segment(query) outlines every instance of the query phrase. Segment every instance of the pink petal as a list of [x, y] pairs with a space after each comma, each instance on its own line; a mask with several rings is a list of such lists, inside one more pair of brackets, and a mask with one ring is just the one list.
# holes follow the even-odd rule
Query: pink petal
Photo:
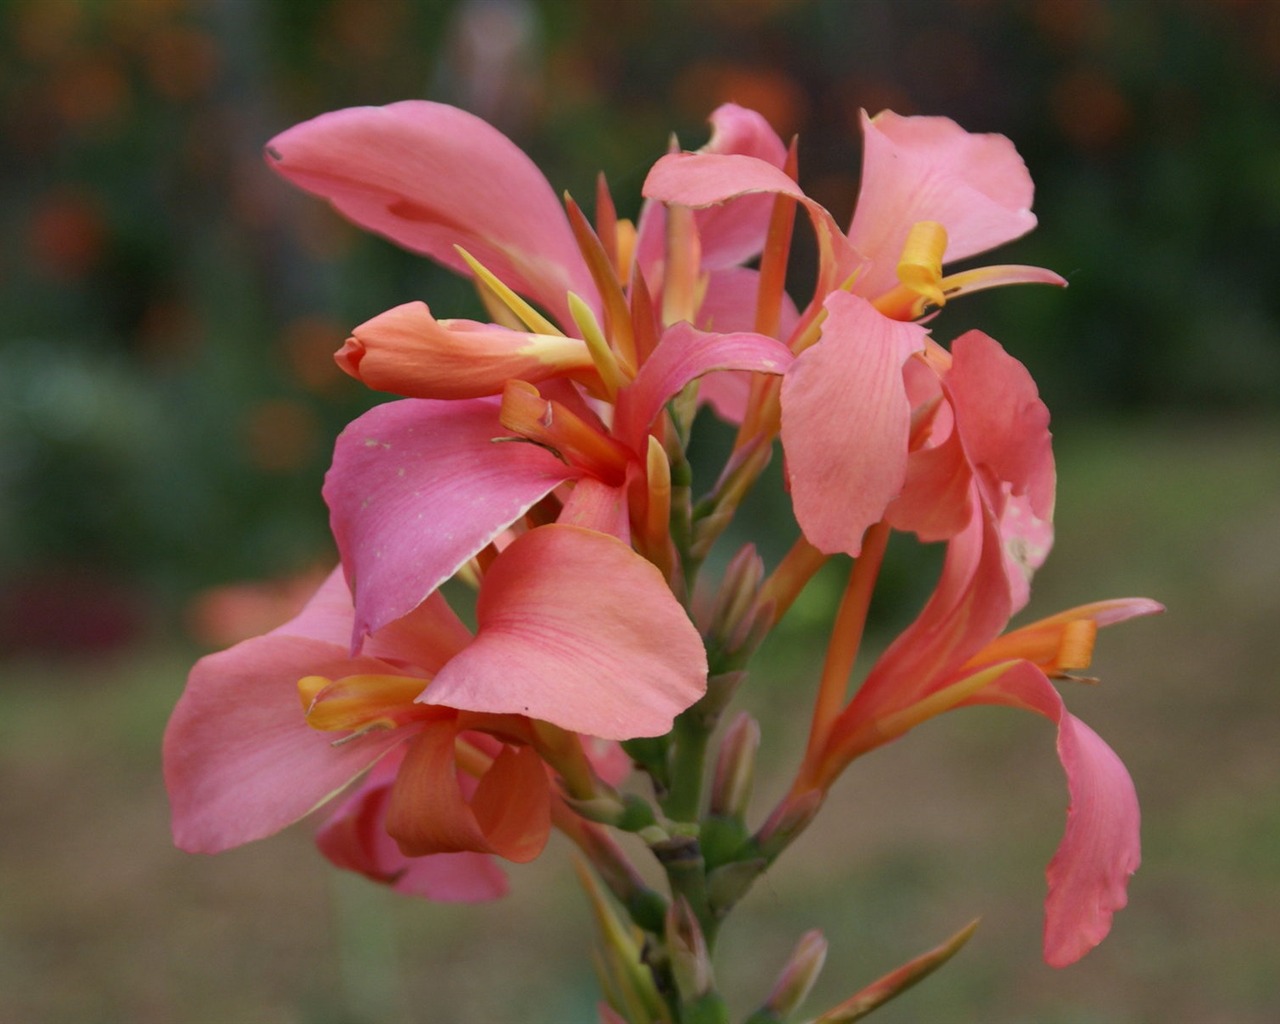
[[524, 333], [492, 324], [463, 320], [435, 320], [425, 302], [412, 302], [395, 307], [358, 326], [336, 357], [341, 368], [370, 388], [408, 397], [450, 399], [500, 395], [507, 380], [518, 378], [533, 383], [561, 374], [591, 370], [593, 365], [585, 344], [581, 339]]
[[380, 659], [347, 656], [347, 646], [275, 632], [203, 658], [196, 664], [167, 727], [164, 740], [164, 772], [171, 805], [174, 843], [191, 852], [217, 852], [275, 833], [315, 809], [407, 736], [406, 729], [376, 730], [344, 745], [333, 746], [334, 735], [313, 730], [306, 722], [297, 689], [298, 679], [313, 674], [335, 678], [355, 674], [386, 674], [396, 670]]
[[952, 365], [943, 379], [970, 462], [981, 476], [1004, 484], [1012, 495], [1028, 495], [1031, 511], [1042, 520], [1052, 520], [1055, 491], [1055, 474], [1048, 411], [1026, 366], [1010, 356], [995, 340], [979, 331], [968, 331], [952, 343]]
[[410, 612], [462, 565], [574, 471], [543, 449], [523, 442], [494, 443], [507, 434], [498, 421], [499, 399], [483, 398], [457, 401], [405, 400], [377, 406], [348, 426], [337, 440], [333, 464], [325, 479], [324, 496], [329, 505], [333, 532], [355, 595], [354, 644], [358, 645], [363, 636]]
[[403, 759], [403, 746], [378, 762], [353, 794], [342, 802], [318, 833], [315, 841], [323, 854], [337, 866], [390, 886], [397, 891], [439, 902], [480, 902], [504, 897], [508, 888], [505, 874], [490, 855], [471, 852], [444, 853], [420, 857], [406, 857], [386, 830], [386, 817], [391, 787]]
[[[755, 269], [734, 267], [711, 272], [705, 297], [698, 311], [696, 325], [700, 330], [727, 333], [754, 330], [759, 274]], [[699, 401], [710, 405], [719, 418], [733, 424], [740, 424], [744, 417], [753, 375], [745, 371], [713, 371], [701, 377], [699, 387]], [[779, 338], [788, 338], [799, 319], [791, 297], [784, 293]]]
[[[695, 218], [701, 249], [701, 260], [704, 271], [735, 267], [759, 255], [762, 248], [772, 207], [772, 200], [765, 197], [750, 197], [724, 207], [699, 211]], [[703, 153], [745, 155], [779, 168], [786, 162], [786, 146], [759, 113], [733, 104], [724, 104], [711, 114], [712, 136], [698, 152]], [[647, 271], [665, 259], [665, 209], [657, 203], [646, 203], [641, 212], [636, 250], [638, 263]]]
[[908, 457], [906, 478], [901, 494], [886, 508], [885, 519], [895, 530], [915, 533], [926, 543], [949, 539], [964, 528], [972, 517], [971, 490], [974, 484], [972, 473], [958, 434], [953, 431], [944, 441], [932, 446], [912, 451]]
[[1100, 942], [1110, 930], [1113, 913], [1127, 905], [1127, 882], [1140, 863], [1139, 808], [1132, 780], [1120, 759], [1090, 728], [1067, 712], [1057, 691], [1038, 669], [1025, 662], [1003, 675], [974, 699], [973, 703], [1000, 703], [1036, 712], [1058, 724], [1057, 750], [1069, 784], [1070, 798], [1065, 834], [1047, 870], [1048, 888], [1043, 956], [1051, 966], [1064, 967], [1079, 959]]
[[711, 113], [712, 137], [700, 151], [713, 153], [730, 154], [736, 153], [754, 157], [780, 167], [784, 164], [787, 154], [786, 146], [764, 117], [758, 112], [733, 103], [724, 103]]
[[727, 334], [702, 332], [681, 321], [665, 331], [658, 345], [631, 385], [619, 395], [613, 434], [639, 454], [645, 451], [644, 439], [652, 423], [666, 403], [692, 381], [713, 370], [747, 370], [778, 375], [784, 373], [794, 360], [786, 346], [764, 335], [748, 332]]
[[613, 537], [572, 526], [555, 524], [528, 531], [503, 551], [486, 573], [477, 605], [478, 629], [475, 641], [442, 669], [419, 700], [469, 710], [523, 715], [610, 740], [665, 734], [676, 716], [705, 693], [707, 665], [702, 640], [656, 568]]
[[657, 161], [645, 181], [643, 192], [646, 197], [697, 209], [715, 206], [749, 195], [791, 196], [805, 206], [817, 236], [822, 259], [823, 282], [818, 285], [821, 291], [830, 291], [865, 266], [865, 258], [855, 249], [824, 208], [806, 196], [795, 182], [781, 169], [751, 156], [707, 154], [670, 154]]
[[888, 505], [902, 490], [906, 473], [910, 412], [902, 376], [904, 360], [923, 347], [926, 332], [920, 326], [887, 319], [861, 298], [835, 291], [826, 299], [827, 316], [820, 341], [799, 355], [782, 384], [782, 436], [796, 517], [807, 539], [823, 552], [859, 553], [863, 532], [882, 518]]
[[274, 137], [266, 148], [269, 164], [291, 182], [328, 200], [339, 212], [361, 226], [463, 273], [470, 273], [453, 247], [460, 245], [511, 287], [541, 302], [564, 323], [569, 323], [565, 294], [569, 289], [593, 301], [596, 293], [555, 193], [532, 161], [506, 137], [479, 118], [456, 108], [428, 101], [410, 100], [385, 106], [352, 108], [324, 114]]
[[584, 477], [576, 482], [557, 519], [558, 523], [581, 527], [610, 535], [629, 545], [631, 537], [630, 516], [627, 500], [627, 490], [635, 471], [628, 473], [628, 481], [620, 486], [612, 486], [594, 478]]
[[[756, 307], [759, 284], [759, 272], [753, 268], [730, 267], [709, 272], [706, 293], [697, 314], [695, 326], [704, 331], [730, 333], [755, 330]], [[779, 336], [787, 339], [798, 320], [799, 315], [790, 296], [784, 293]]]
[[885, 111], [871, 119], [863, 112], [864, 151], [862, 183], [849, 233], [851, 244], [872, 261], [872, 267], [857, 284], [858, 293], [875, 297], [897, 286], [896, 266], [909, 229], [920, 220], [941, 222], [948, 234], [947, 263], [980, 253], [1019, 237], [1034, 228], [1036, 220], [1030, 209], [1034, 189], [1029, 173], [1010, 140], [1000, 135], [970, 134], [949, 119], [937, 117], [904, 117]]

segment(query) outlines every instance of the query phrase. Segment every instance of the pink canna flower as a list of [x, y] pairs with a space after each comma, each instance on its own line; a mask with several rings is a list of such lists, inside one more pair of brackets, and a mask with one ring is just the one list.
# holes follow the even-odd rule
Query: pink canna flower
[[[663, 405], [691, 381], [716, 369], [782, 373], [792, 356], [775, 340], [748, 331], [700, 333], [679, 317], [695, 320], [702, 297], [713, 296], [712, 312], [731, 304], [753, 286], [753, 272], [739, 265], [760, 251], [772, 201], [760, 196], [671, 225], [661, 206], [647, 208], [637, 229], [617, 220], [602, 190], [595, 234], [573, 205], [566, 212], [522, 152], [479, 119], [436, 103], [414, 102], [332, 113], [285, 132], [267, 147], [272, 164], [285, 177], [326, 198], [356, 222], [453, 267], [474, 273], [512, 326], [436, 319], [423, 303], [404, 304], [359, 326], [337, 357], [341, 368], [374, 388], [419, 400], [383, 405], [355, 422], [340, 436], [325, 491], [344, 568], [356, 598], [353, 644], [410, 610], [539, 506], [541, 514], [631, 540], [633, 522], [638, 528], [637, 547], [663, 564], [670, 474], [661, 451]], [[715, 111], [709, 152], [745, 152], [769, 166], [785, 159], [784, 147], [758, 114], [730, 105]], [[516, 294], [534, 299], [560, 323], [550, 321]], [[477, 173], [457, 175], [464, 164]]]
[[[645, 184], [646, 196], [699, 209], [747, 195], [770, 194], [803, 204], [815, 228], [823, 264], [812, 305], [797, 322], [788, 342], [797, 356], [781, 387], [781, 431], [796, 515], [808, 540], [822, 551], [859, 554], [865, 530], [881, 519], [906, 482], [912, 406], [902, 374], [907, 359], [927, 349], [926, 331], [909, 322], [960, 293], [1015, 282], [1064, 283], [1055, 273], [1029, 267], [993, 267], [944, 278], [943, 261], [973, 255], [1017, 237], [1032, 228], [1030, 177], [1011, 144], [1000, 136], [973, 136], [944, 118], [903, 118], [887, 113], [863, 120], [866, 143], [863, 182], [849, 235], [840, 234], [828, 213], [807, 197], [783, 171], [745, 155], [672, 154], [656, 163]], [[965, 520], [964, 502], [949, 513], [952, 530]]]
[[[338, 863], [414, 890], [470, 898], [494, 892], [494, 873], [475, 857], [410, 870], [401, 859], [470, 851], [522, 862], [538, 855], [549, 831], [551, 792], [533, 721], [612, 740], [667, 732], [674, 717], [697, 699], [705, 688], [706, 662], [701, 640], [657, 571], [612, 537], [575, 527], [551, 525], [520, 535], [491, 563], [481, 588], [473, 638], [437, 593], [371, 635], [358, 655], [349, 652], [353, 613], [349, 593], [336, 570], [297, 617], [271, 632], [199, 661], [166, 731], [164, 755], [176, 843], [187, 851], [215, 852], [271, 834], [309, 813], [371, 767], [375, 771], [320, 835], [322, 848]], [[609, 574], [613, 587], [592, 587], [588, 570]], [[379, 822], [397, 845], [398, 854], [380, 837]]]

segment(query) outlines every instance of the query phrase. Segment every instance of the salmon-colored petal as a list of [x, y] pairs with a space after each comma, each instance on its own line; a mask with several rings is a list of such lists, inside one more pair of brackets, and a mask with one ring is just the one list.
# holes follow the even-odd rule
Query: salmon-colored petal
[[920, 326], [887, 319], [864, 300], [840, 291], [828, 295], [821, 341], [801, 353], [783, 380], [781, 432], [796, 517], [807, 539], [823, 552], [858, 554], [865, 530], [882, 518], [889, 503], [901, 492], [906, 474], [910, 412], [903, 381], [903, 364], [912, 352], [924, 347], [925, 331]]
[[965, 529], [949, 540], [938, 585], [917, 618], [900, 634], [875, 663], [845, 713], [853, 723], [905, 708], [953, 681], [955, 670], [1001, 632], [1012, 614], [1009, 583], [1005, 570], [999, 534], [993, 520], [972, 496], [972, 517]]
[[503, 748], [468, 800], [458, 780], [455, 741], [460, 728], [454, 715], [430, 723], [416, 736], [407, 751], [393, 786], [387, 812], [387, 829], [407, 857], [465, 851], [491, 853], [519, 862], [534, 859], [544, 846], [550, 830], [550, 794], [546, 770], [532, 748]]
[[339, 437], [324, 489], [334, 535], [355, 596], [354, 645], [368, 634], [407, 614], [522, 514], [575, 472], [544, 449], [524, 442], [494, 443], [508, 434], [498, 422], [499, 399], [482, 398], [452, 401], [410, 399], [378, 406], [349, 425]]
[[902, 492], [888, 505], [884, 518], [894, 529], [915, 533], [926, 543], [949, 539], [964, 528], [972, 514], [970, 494], [973, 483], [973, 475], [958, 434], [953, 431], [946, 439], [936, 445], [912, 451], [907, 462], [907, 473]]
[[666, 329], [658, 345], [633, 382], [618, 398], [614, 434], [638, 453], [645, 451], [645, 438], [652, 423], [667, 402], [692, 381], [714, 370], [747, 370], [777, 375], [784, 373], [794, 360], [787, 346], [767, 336], [750, 332], [726, 333], [703, 332], [682, 321]]
[[386, 816], [392, 784], [403, 760], [403, 745], [379, 761], [351, 795], [344, 799], [315, 836], [320, 851], [337, 866], [390, 886], [398, 892], [440, 902], [480, 902], [500, 898], [508, 892], [507, 877], [491, 855], [472, 852], [444, 853], [420, 857], [406, 857], [386, 830]]
[[616, 739], [665, 734], [676, 716], [705, 693], [707, 662], [701, 638], [656, 568], [614, 537], [573, 526], [554, 524], [528, 531], [503, 551], [486, 573], [477, 605], [478, 631], [474, 642], [445, 666], [419, 700], [467, 710], [525, 715], [593, 736]]
[[290, 182], [329, 201], [338, 211], [357, 224], [462, 273], [470, 273], [454, 246], [461, 246], [512, 288], [542, 303], [564, 323], [570, 323], [565, 295], [569, 290], [593, 299], [596, 293], [557, 196], [535, 164], [499, 131], [468, 112], [430, 101], [411, 100], [380, 107], [359, 107], [323, 114], [275, 136], [265, 148], [270, 165]]
[[409, 728], [374, 730], [353, 741], [335, 746], [333, 736], [309, 728], [300, 705], [297, 684], [301, 677], [316, 674], [334, 678], [359, 673], [385, 673], [392, 670], [386, 662], [367, 657], [349, 658], [346, 645], [276, 633], [247, 641], [199, 660], [171, 717], [164, 738], [164, 772], [171, 805], [174, 843], [191, 852], [216, 852], [273, 834], [322, 804], [405, 737]]
[[897, 263], [910, 229], [919, 221], [939, 222], [947, 232], [946, 262], [967, 258], [1019, 237], [1034, 228], [1036, 219], [1030, 210], [1033, 192], [1031, 177], [1012, 143], [1004, 136], [969, 133], [945, 117], [904, 117], [885, 111], [872, 118], [863, 113], [864, 155], [861, 187], [849, 233], [850, 243], [871, 261], [871, 266], [857, 284], [858, 293], [873, 297], [886, 293], [897, 285]]
[[393, 308], [358, 326], [335, 358], [342, 369], [372, 389], [409, 397], [448, 399], [469, 398], [500, 394], [506, 381], [517, 378], [535, 383], [555, 375], [592, 371], [593, 364], [585, 343], [580, 339], [551, 335], [530, 334], [495, 325], [467, 320], [436, 320], [424, 302], [413, 302]]
[[1028, 496], [1031, 511], [1042, 520], [1052, 520], [1056, 481], [1048, 412], [1026, 367], [1007, 353], [997, 341], [977, 330], [960, 335], [951, 345], [952, 363], [943, 380], [968, 457], [981, 479], [999, 482], [987, 499], [999, 510], [1002, 493]]
[[558, 523], [581, 527], [613, 536], [629, 545], [631, 539], [630, 516], [627, 499], [627, 489], [635, 473], [631, 472], [623, 484], [615, 486], [590, 477], [584, 477], [576, 482], [557, 519]]
[[669, 154], [656, 162], [646, 179], [643, 189], [644, 196], [668, 203], [700, 209], [716, 206], [744, 196], [786, 196], [796, 199], [806, 208], [817, 237], [821, 260], [819, 291], [825, 295], [866, 266], [866, 259], [851, 243], [824, 208], [805, 195], [796, 183], [780, 168], [748, 155], [700, 153], [696, 154]]
[[[695, 217], [702, 269], [712, 271], [735, 267], [759, 255], [766, 235], [773, 200], [766, 197], [750, 197], [723, 207], [700, 210]], [[787, 150], [782, 141], [759, 113], [734, 104], [723, 104], [711, 114], [712, 134], [699, 153], [746, 155], [779, 168], [786, 162]], [[660, 203], [646, 203], [640, 214], [636, 249], [637, 259], [651, 283], [657, 283], [648, 272], [665, 260], [666, 211]]]
[[1051, 966], [1062, 967], [1074, 963], [1105, 938], [1110, 929], [1114, 912], [1127, 905], [1127, 881], [1140, 864], [1140, 813], [1134, 785], [1122, 761], [1094, 731], [1067, 712], [1059, 694], [1044, 674], [1028, 662], [1006, 673], [973, 699], [973, 703], [1000, 703], [1033, 711], [1053, 721], [1058, 727], [1057, 749], [1068, 783], [1070, 797], [1065, 834], [1047, 870], [1048, 891], [1044, 937], [1044, 958]]

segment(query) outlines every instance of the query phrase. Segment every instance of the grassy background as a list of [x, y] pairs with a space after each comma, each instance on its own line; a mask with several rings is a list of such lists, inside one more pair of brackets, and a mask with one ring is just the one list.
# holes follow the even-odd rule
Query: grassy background
[[[724, 934], [720, 980], [744, 1011], [802, 931], [821, 927], [833, 946], [811, 1008], [829, 1004], [981, 914], [979, 933], [954, 962], [882, 1013], [884, 1022], [969, 1021], [1101, 1024], [1269, 1022], [1280, 1002], [1275, 955], [1280, 905], [1280, 766], [1276, 760], [1275, 625], [1280, 605], [1280, 425], [1218, 421], [1131, 426], [1118, 423], [1059, 434], [1061, 535], [1031, 608], [1040, 614], [1097, 597], [1147, 593], [1169, 604], [1169, 613], [1104, 633], [1095, 666], [1104, 683], [1068, 693], [1068, 702], [1126, 758], [1144, 803], [1144, 861], [1110, 938], [1077, 966], [1059, 972], [1042, 965], [1039, 954], [1043, 868], [1060, 835], [1065, 795], [1047, 723], [993, 708], [945, 716], [854, 766], [813, 829], [754, 891]], [[172, 850], [157, 762], [160, 734], [192, 653], [161, 646], [98, 662], [30, 661], [6, 665], [0, 707], [0, 1020], [41, 1024], [67, 1021], [530, 1022], [591, 1021], [594, 984], [585, 962], [590, 922], [559, 843], [533, 865], [514, 869], [511, 897], [483, 907], [433, 906], [405, 900], [328, 869], [310, 847], [308, 827], [211, 859]], [[800, 688], [812, 680], [814, 606], [766, 650], [750, 702], [770, 719], [763, 759], [779, 767], [794, 758]], [[775, 795], [765, 781], [759, 806]]]

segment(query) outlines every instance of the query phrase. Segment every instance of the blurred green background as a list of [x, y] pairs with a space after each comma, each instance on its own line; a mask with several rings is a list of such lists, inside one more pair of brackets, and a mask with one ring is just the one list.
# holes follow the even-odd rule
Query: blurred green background
[[[415, 905], [330, 871], [311, 850], [307, 828], [212, 860], [172, 851], [158, 766], [159, 734], [192, 659], [238, 625], [211, 611], [207, 587], [304, 571], [332, 560], [318, 488], [336, 432], [376, 399], [335, 369], [330, 357], [352, 325], [411, 297], [458, 316], [478, 310], [465, 283], [352, 228], [266, 171], [260, 148], [274, 133], [324, 110], [421, 96], [459, 104], [493, 121], [532, 154], [553, 184], [588, 202], [603, 169], [623, 214], [634, 214], [644, 173], [675, 130], [687, 148], [702, 143], [707, 113], [727, 99], [760, 109], [784, 137], [799, 133], [801, 183], [845, 223], [858, 187], [858, 108], [951, 115], [967, 128], [1010, 135], [1036, 178], [1039, 230], [998, 256], [1063, 272], [1070, 289], [1008, 289], [968, 300], [936, 322], [941, 339], [979, 324], [1030, 366], [1053, 413], [1060, 465], [1059, 538], [1031, 611], [1140, 592], [1166, 602], [1170, 614], [1103, 637], [1097, 667], [1105, 684], [1067, 699], [1127, 759], [1144, 801], [1145, 862], [1111, 938], [1079, 965], [1057, 973], [1038, 960], [1042, 869], [1060, 835], [1065, 798], [1047, 726], [995, 711], [950, 716], [866, 760], [835, 793], [825, 819], [759, 887], [725, 935], [724, 983], [745, 1011], [803, 929], [820, 926], [833, 943], [815, 1012], [983, 913], [983, 928], [954, 963], [882, 1014], [884, 1021], [1269, 1022], [1280, 1012], [1280, 792], [1275, 691], [1280, 566], [1280, 6], [1263, 0], [618, 0], [5, 0], [0, 3], [0, 820], [0, 1019], [11, 1021], [577, 1022], [593, 1019], [587, 916], [560, 849], [513, 873], [513, 896], [482, 909]], [[765, 761], [787, 769], [835, 583], [822, 579], [765, 651], [752, 706], [782, 726], [766, 735]], [[903, 582], [900, 622], [920, 596]]]

